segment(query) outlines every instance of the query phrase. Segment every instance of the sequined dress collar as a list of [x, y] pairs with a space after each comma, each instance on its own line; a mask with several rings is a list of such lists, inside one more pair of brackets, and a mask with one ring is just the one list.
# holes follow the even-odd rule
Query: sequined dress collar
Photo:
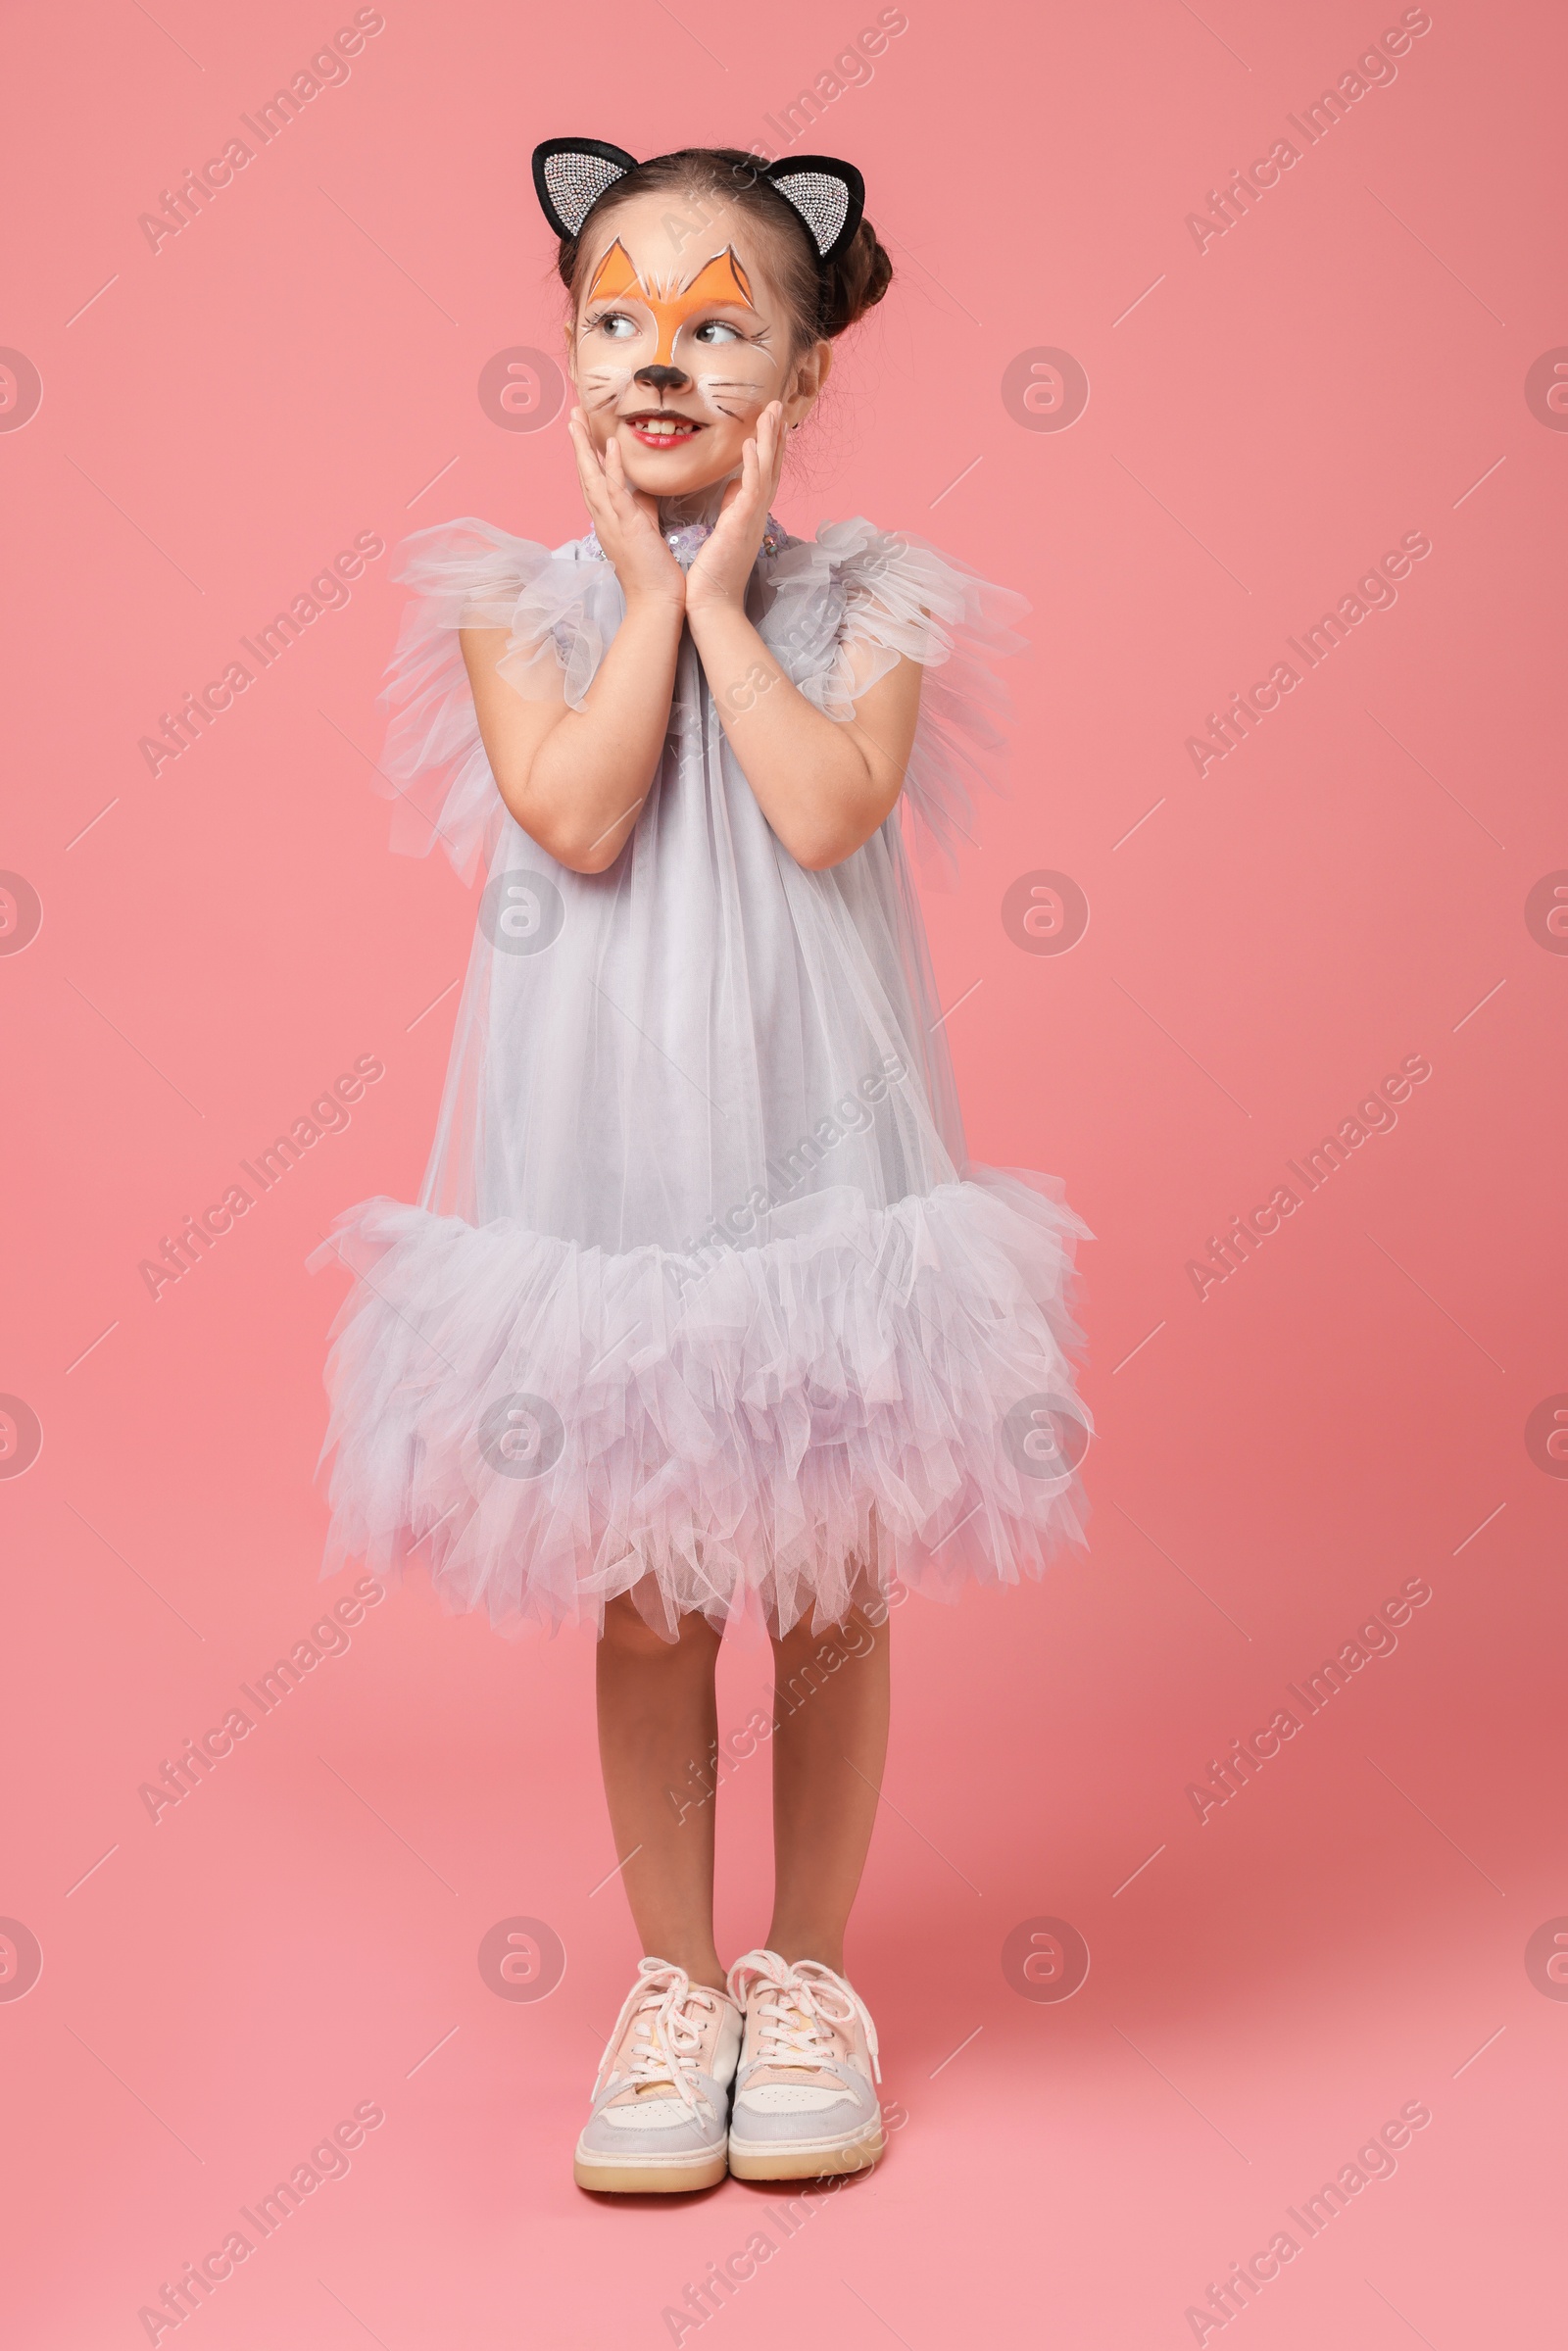
[[[664, 528], [662, 534], [682, 567], [687, 568], [712, 530], [713, 523], [700, 520], [674, 524]], [[770, 514], [765, 522], [760, 552], [768, 556], [775, 556], [787, 545], [789, 535]], [[595, 560], [608, 561], [595, 532], [591, 530], [581, 543], [583, 554]]]

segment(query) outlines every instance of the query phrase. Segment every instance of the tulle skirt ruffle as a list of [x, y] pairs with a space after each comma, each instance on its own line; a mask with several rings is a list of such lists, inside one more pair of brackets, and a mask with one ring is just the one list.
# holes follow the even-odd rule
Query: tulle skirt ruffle
[[335, 1328], [329, 1366], [332, 1533], [327, 1567], [358, 1559], [384, 1577], [423, 1565], [452, 1610], [485, 1609], [502, 1630], [602, 1621], [606, 1602], [625, 1592], [662, 1633], [695, 1610], [721, 1626], [754, 1615], [781, 1634], [808, 1614], [820, 1627], [903, 1585], [938, 1597], [1041, 1573], [1058, 1544], [1082, 1540], [1082, 1498], [1075, 1473], [1090, 1428], [1070, 1382], [1072, 1249], [1086, 1229], [1041, 1177], [976, 1168], [967, 1178], [879, 1208], [842, 1185], [774, 1210], [766, 1245], [687, 1255], [649, 1246], [617, 1254], [534, 1233], [507, 1218], [482, 1226], [380, 1199], [343, 1216], [316, 1261], [341, 1261], [360, 1277]]

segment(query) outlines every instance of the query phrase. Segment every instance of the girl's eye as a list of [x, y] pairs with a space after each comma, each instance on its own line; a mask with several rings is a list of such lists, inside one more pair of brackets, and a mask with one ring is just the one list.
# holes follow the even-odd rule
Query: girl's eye
[[609, 313], [595, 318], [589, 322], [589, 331], [601, 330], [612, 339], [624, 339], [628, 336], [634, 336], [638, 330], [634, 321], [624, 314]]
[[693, 339], [700, 342], [716, 343], [727, 340], [742, 339], [739, 329], [724, 320], [710, 319], [702, 323], [694, 332]]

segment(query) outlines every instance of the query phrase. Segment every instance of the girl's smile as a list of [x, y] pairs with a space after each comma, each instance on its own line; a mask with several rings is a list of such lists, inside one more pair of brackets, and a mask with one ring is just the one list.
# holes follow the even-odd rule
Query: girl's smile
[[674, 412], [660, 409], [636, 412], [619, 419], [637, 440], [648, 448], [665, 450], [686, 444], [706, 429], [700, 420]]

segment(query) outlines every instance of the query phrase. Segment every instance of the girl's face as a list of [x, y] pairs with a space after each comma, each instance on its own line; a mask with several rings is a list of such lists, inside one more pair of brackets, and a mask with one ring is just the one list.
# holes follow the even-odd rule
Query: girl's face
[[616, 441], [630, 486], [658, 498], [675, 498], [712, 486], [739, 471], [743, 446], [767, 403], [781, 400], [786, 423], [796, 424], [810, 411], [832, 361], [825, 339], [792, 357], [791, 318], [768, 273], [763, 241], [740, 210], [716, 197], [651, 192], [614, 209], [591, 236], [583, 292], [568, 337], [568, 367], [598, 453]]

